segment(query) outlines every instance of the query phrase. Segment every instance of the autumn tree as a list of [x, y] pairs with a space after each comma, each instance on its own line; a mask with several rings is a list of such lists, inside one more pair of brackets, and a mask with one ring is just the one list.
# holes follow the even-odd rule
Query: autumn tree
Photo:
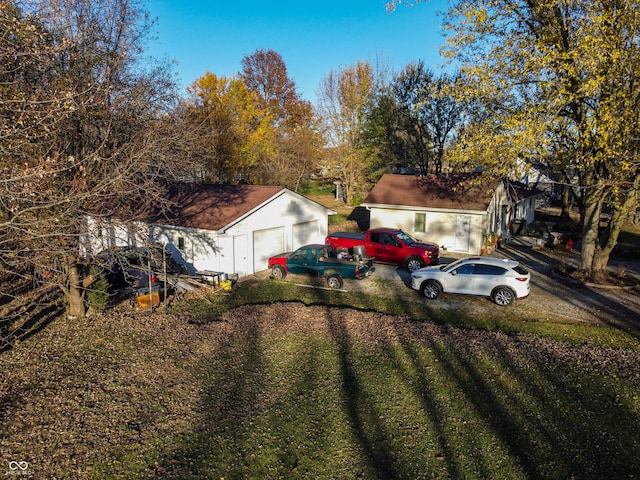
[[1, 272], [30, 278], [33, 282], [58, 286], [67, 297], [68, 314], [80, 317], [85, 315], [84, 296], [94, 279], [85, 269], [79, 254], [87, 215], [117, 219], [130, 225], [143, 217], [147, 208], [163, 206], [163, 181], [175, 170], [162, 152], [174, 132], [162, 115], [170, 105], [173, 86], [164, 68], [145, 69], [137, 62], [142, 52], [142, 42], [150, 28], [145, 11], [137, 0], [41, 0], [0, 3], [0, 77], [3, 86], [0, 99], [0, 121], [2, 125], [0, 140], [0, 263]]
[[332, 70], [323, 79], [320, 85], [318, 95], [318, 107], [325, 126], [331, 154], [330, 164], [344, 188], [346, 204], [352, 204], [356, 198], [367, 190], [368, 185], [364, 176], [366, 162], [365, 133], [368, 114], [373, 104], [376, 89], [374, 70], [368, 61], [360, 61], [337, 72]]
[[[639, 45], [640, 13], [636, 2], [609, 0], [544, 0], [535, 2], [494, 0], [479, 3], [462, 1], [453, 2], [445, 21], [451, 35], [445, 50], [445, 54], [460, 61], [468, 78], [473, 80], [469, 93], [489, 104], [491, 98], [499, 98], [487, 128], [478, 128], [472, 142], [485, 153], [501, 152], [503, 156], [546, 159], [555, 157], [572, 188], [580, 197], [582, 230], [581, 267], [586, 274], [596, 277], [604, 275], [609, 256], [616, 243], [622, 221], [636, 204], [640, 171], [639, 166], [640, 84], [637, 79], [640, 63]], [[604, 203], [614, 206], [607, 231], [598, 230]]]
[[288, 75], [286, 64], [280, 54], [272, 50], [259, 50], [241, 60], [242, 70], [239, 75], [249, 91], [255, 95], [257, 107], [263, 113], [259, 121], [267, 120], [269, 128], [263, 124], [262, 133], [252, 145], [250, 152], [256, 167], [255, 174], [259, 183], [284, 185], [296, 190], [302, 181], [312, 173], [317, 162], [319, 149], [322, 141], [311, 103], [302, 99], [296, 89], [295, 83]]
[[207, 73], [188, 88], [189, 98], [184, 102], [183, 117], [197, 134], [194, 146], [194, 154], [198, 159], [198, 171], [194, 173], [197, 181], [220, 183], [236, 183], [244, 179], [249, 181], [254, 172], [255, 163], [250, 152], [254, 144], [270, 135], [264, 133], [271, 129], [270, 117], [267, 111], [261, 109], [257, 106], [256, 97], [239, 78], [220, 77], [211, 73]]

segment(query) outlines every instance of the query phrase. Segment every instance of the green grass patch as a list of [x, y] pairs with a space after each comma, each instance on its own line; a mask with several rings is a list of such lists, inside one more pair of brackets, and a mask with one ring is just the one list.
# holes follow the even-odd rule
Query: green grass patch
[[617, 244], [614, 252], [620, 256], [630, 258], [640, 258], [640, 227], [632, 226], [625, 226], [621, 231], [619, 235]]
[[242, 282], [230, 295], [213, 296], [201, 299], [178, 303], [174, 307], [175, 312], [188, 312], [194, 323], [206, 323], [219, 320], [224, 313], [243, 305], [270, 304], [280, 302], [300, 302], [306, 305], [320, 305], [376, 312], [411, 318], [415, 321], [426, 321], [468, 329], [479, 329], [510, 334], [525, 333], [549, 338], [573, 344], [587, 344], [617, 348], [628, 348], [640, 350], [640, 341], [633, 335], [616, 328], [573, 322], [544, 321], [533, 319], [523, 319], [508, 314], [514, 309], [505, 310], [501, 316], [490, 316], [481, 314], [472, 316], [454, 309], [448, 310], [438, 310], [429, 308], [418, 302], [412, 302], [402, 298], [377, 296], [353, 292], [345, 292], [301, 287], [291, 283], [271, 280]]
[[331, 183], [327, 183], [320, 180], [310, 180], [299, 188], [298, 193], [305, 195], [335, 195], [335, 186]]
[[441, 339], [384, 344], [376, 348], [359, 343], [341, 324], [330, 332], [240, 330], [200, 367], [208, 373], [201, 407], [206, 417], [160, 464], [163, 478], [233, 479], [252, 478], [364, 478], [407, 479], [496, 478], [522, 479], [535, 478], [625, 478], [640, 472], [637, 431], [640, 426], [637, 384], [620, 378], [590, 374], [560, 356], [511, 351], [499, 353]]
[[168, 315], [121, 310], [88, 319], [60, 319], [0, 355], [0, 408], [3, 414], [0, 431], [5, 458], [28, 462], [34, 478], [211, 480], [256, 478], [469, 479], [473, 478], [566, 479], [640, 478], [640, 355], [635, 338], [606, 327], [489, 317], [472, 318], [459, 311], [429, 309], [419, 302], [300, 287], [285, 281], [257, 280], [238, 283], [230, 294], [179, 302]]
[[328, 225], [341, 225], [348, 221], [349, 214], [344, 214], [338, 213], [334, 215], [330, 215], [328, 218]]

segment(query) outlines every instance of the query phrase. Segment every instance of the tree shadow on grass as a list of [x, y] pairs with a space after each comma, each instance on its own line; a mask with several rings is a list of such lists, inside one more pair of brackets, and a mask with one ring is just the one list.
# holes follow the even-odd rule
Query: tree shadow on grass
[[12, 348], [16, 341], [24, 341], [37, 333], [47, 326], [50, 322], [64, 314], [65, 308], [61, 300], [61, 292], [57, 289], [49, 289], [36, 296], [30, 295], [31, 299], [28, 303], [20, 302], [14, 309], [7, 309], [4, 316], [0, 321], [0, 354]]
[[[160, 463], [163, 478], [328, 478], [355, 473], [362, 478], [626, 478], [640, 474], [637, 401], [638, 381], [633, 375], [639, 361], [634, 352], [610, 352], [603, 348], [577, 347], [535, 337], [461, 329], [387, 316], [370, 319], [341, 309], [319, 306], [294, 311], [311, 317], [312, 323], [284, 317], [287, 305], [240, 308], [235, 314], [248, 315], [222, 328], [209, 357], [203, 360], [201, 376], [204, 386], [199, 413], [200, 421]], [[338, 409], [326, 406], [324, 402], [336, 402]]]
[[[455, 338], [434, 339], [418, 345], [412, 338], [403, 338], [400, 348], [393, 350], [390, 357], [396, 359], [397, 368], [407, 384], [422, 401], [427, 414], [438, 429], [437, 434], [451, 478], [468, 478], [470, 470], [482, 478], [496, 478], [496, 461], [512, 460], [525, 478], [634, 478], [640, 471], [636, 433], [640, 427], [637, 410], [621, 397], [626, 388], [612, 388], [612, 384], [619, 384], [621, 380], [614, 371], [607, 379], [605, 372], [595, 373], [602, 365], [587, 373], [583, 372], [579, 361], [591, 350], [585, 347], [571, 353], [571, 347], [557, 349], [556, 343], [534, 339], [530, 345], [515, 338], [483, 332], [476, 338], [465, 338], [463, 332], [444, 327]], [[459, 392], [465, 407], [463, 413], [433, 394], [444, 377]], [[461, 415], [469, 417], [460, 422], [463, 432], [446, 425], [446, 419], [459, 420]], [[446, 448], [455, 444], [455, 451]]]
[[335, 312], [328, 312], [330, 333], [338, 348], [338, 354], [344, 407], [354, 434], [364, 452], [369, 469], [375, 477], [382, 480], [386, 479], [401, 478], [401, 467], [397, 462], [390, 446], [388, 434], [379, 420], [379, 413], [375, 400], [362, 390], [358, 373], [352, 362], [350, 337], [344, 323]]

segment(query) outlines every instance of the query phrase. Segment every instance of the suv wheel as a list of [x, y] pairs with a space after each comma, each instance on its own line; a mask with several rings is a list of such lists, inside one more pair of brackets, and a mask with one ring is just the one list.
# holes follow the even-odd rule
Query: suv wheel
[[493, 291], [492, 295], [492, 299], [497, 305], [506, 307], [512, 304], [515, 298], [515, 296], [512, 290], [508, 288], [504, 287], [498, 287]]
[[421, 290], [425, 297], [432, 300], [438, 297], [441, 292], [441, 288], [439, 284], [433, 280], [428, 280], [422, 285]]

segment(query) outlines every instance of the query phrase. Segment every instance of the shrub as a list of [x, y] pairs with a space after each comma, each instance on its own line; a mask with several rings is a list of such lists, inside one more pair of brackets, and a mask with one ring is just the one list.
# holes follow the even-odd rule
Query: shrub
[[87, 293], [86, 299], [87, 307], [92, 311], [98, 313], [103, 313], [107, 306], [109, 297], [110, 284], [102, 273], [92, 269], [91, 274], [98, 275], [98, 280], [93, 283]]

